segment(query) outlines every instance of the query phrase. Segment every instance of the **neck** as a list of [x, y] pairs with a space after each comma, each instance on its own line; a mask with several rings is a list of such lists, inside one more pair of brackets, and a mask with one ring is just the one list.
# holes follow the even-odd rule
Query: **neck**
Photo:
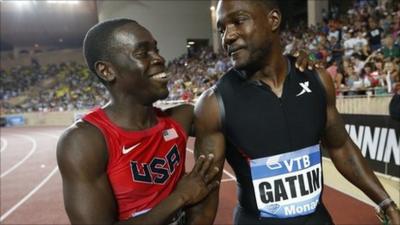
[[149, 105], [145, 105], [138, 102], [137, 99], [130, 98], [126, 96], [123, 98], [112, 95], [112, 99], [110, 103], [105, 106], [104, 109], [107, 115], [113, 123], [122, 128], [128, 130], [143, 130], [151, 127], [155, 125], [157, 121], [156, 115], [151, 104]]
[[271, 50], [265, 58], [263, 66], [261, 69], [255, 72], [251, 79], [254, 80], [260, 80], [267, 84], [272, 88], [278, 88], [282, 86], [285, 79], [288, 71], [287, 72], [288, 63], [285, 56], [282, 55], [282, 48], [279, 43], [271, 46]]

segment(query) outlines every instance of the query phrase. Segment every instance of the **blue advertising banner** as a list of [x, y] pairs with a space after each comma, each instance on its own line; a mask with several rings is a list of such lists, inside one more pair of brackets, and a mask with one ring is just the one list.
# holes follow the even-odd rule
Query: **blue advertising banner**
[[23, 115], [11, 115], [9, 116], [5, 116], [6, 122], [6, 126], [21, 126], [25, 125], [25, 119]]

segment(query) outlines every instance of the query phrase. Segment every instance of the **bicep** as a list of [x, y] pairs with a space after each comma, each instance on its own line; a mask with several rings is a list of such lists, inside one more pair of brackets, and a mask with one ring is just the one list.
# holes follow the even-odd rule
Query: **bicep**
[[[214, 165], [218, 167], [219, 169], [218, 179], [221, 179], [225, 158], [225, 138], [221, 129], [218, 104], [215, 96], [210, 89], [209, 91], [204, 92], [196, 104], [194, 112], [194, 126], [196, 134], [195, 149], [195, 156], [196, 158], [202, 155], [214, 154]], [[219, 186], [208, 195], [208, 197], [198, 204], [190, 208], [189, 213], [189, 224], [212, 224], [215, 218], [218, 206]]]
[[201, 96], [195, 107], [194, 120], [194, 126], [196, 135], [195, 148], [195, 153], [196, 159], [200, 154], [206, 155], [211, 153], [214, 154], [214, 161], [221, 170], [225, 159], [225, 138], [223, 133], [221, 129], [220, 115], [217, 101], [215, 95], [209, 90]]
[[57, 158], [60, 171], [62, 177], [63, 185], [64, 204], [69, 218], [72, 224], [111, 224], [117, 220], [117, 209], [111, 186], [110, 186], [106, 172], [106, 165], [107, 161], [105, 155], [99, 154], [99, 149], [103, 148], [101, 141], [94, 141], [75, 129], [66, 133], [60, 140], [57, 147]]
[[345, 145], [345, 144], [349, 137], [345, 129], [343, 120], [340, 115], [336, 108], [337, 107], [329, 107], [328, 105], [327, 114], [327, 122], [323, 133], [322, 140], [322, 145], [328, 150], [330, 150], [340, 148]]
[[343, 120], [336, 107], [336, 93], [334, 85], [332, 80], [325, 70], [319, 70], [319, 75], [326, 92], [326, 101], [327, 105], [326, 114], [326, 122], [323, 134], [321, 140], [324, 147], [328, 150], [337, 149], [343, 147], [347, 141], [349, 137], [345, 129]]
[[224, 150], [225, 148], [225, 142], [224, 135], [220, 132], [209, 132], [205, 131], [204, 133], [196, 132], [195, 151], [195, 156], [196, 158], [200, 156], [200, 155], [204, 155], [213, 154], [214, 156], [214, 163], [221, 169], [222, 169], [225, 158]]
[[118, 219], [117, 216], [117, 209], [108, 180], [106, 175], [105, 175], [92, 179], [81, 179], [77, 178], [67, 179], [63, 179], [63, 189], [65, 207], [72, 224], [111, 224]]

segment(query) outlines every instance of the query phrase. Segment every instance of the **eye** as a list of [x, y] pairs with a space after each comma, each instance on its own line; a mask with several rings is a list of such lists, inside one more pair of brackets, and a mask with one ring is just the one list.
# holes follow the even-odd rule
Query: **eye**
[[139, 52], [135, 52], [134, 55], [136, 58], [143, 58], [147, 57], [148, 54], [147, 51], [137, 51]]
[[217, 30], [220, 35], [223, 35], [224, 31], [225, 33], [225, 28], [223, 26], [217, 25]]
[[240, 17], [236, 17], [234, 21], [235, 26], [236, 25], [240, 25], [244, 23], [247, 19], [247, 18], [243, 16], [238, 16]]
[[137, 49], [137, 50], [133, 52], [133, 56], [137, 58], [144, 58], [148, 56], [148, 50], [145, 48], [141, 48]]
[[218, 28], [218, 31], [220, 35], [223, 35], [225, 31], [224, 29], [220, 28]]

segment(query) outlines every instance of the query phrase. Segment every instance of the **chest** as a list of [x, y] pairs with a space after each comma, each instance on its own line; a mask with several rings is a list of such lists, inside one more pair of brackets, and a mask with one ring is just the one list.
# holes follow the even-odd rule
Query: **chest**
[[159, 186], [161, 187], [180, 176], [184, 166], [186, 137], [179, 127], [173, 126], [171, 127], [167, 126], [152, 134], [134, 137], [119, 136], [121, 137], [108, 138], [109, 148], [109, 160], [107, 172], [110, 180], [113, 186], [121, 191], [126, 190], [141, 190], [145, 193], [150, 190], [149, 187], [156, 188]]
[[227, 135], [234, 145], [244, 153], [251, 158], [258, 158], [278, 154], [318, 143], [323, 129], [325, 125], [326, 110], [325, 101], [325, 96], [319, 83], [314, 80], [301, 79], [285, 81], [281, 97], [278, 97], [274, 92], [264, 85], [259, 86], [251, 85], [242, 85], [238, 86], [233, 98], [227, 102], [226, 119], [226, 131]]

